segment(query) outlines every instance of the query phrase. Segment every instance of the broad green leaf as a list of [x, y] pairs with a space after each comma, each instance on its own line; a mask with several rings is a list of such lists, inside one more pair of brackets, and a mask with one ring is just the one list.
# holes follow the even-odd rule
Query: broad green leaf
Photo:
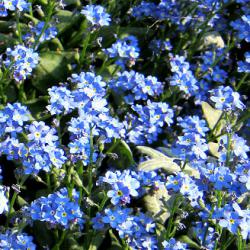
[[71, 236], [71, 233], [70, 236], [66, 238], [60, 248], [60, 249], [75, 250], [83, 250], [83, 246], [82, 248], [81, 244], [79, 244], [75, 238]]
[[109, 235], [111, 239], [111, 246], [113, 246], [109, 249], [112, 250], [110, 249], [118, 250], [122, 250], [124, 249], [119, 240], [118, 238], [117, 240], [117, 238], [113, 232], [111, 228], [109, 231]]
[[177, 156], [173, 154], [172, 150], [170, 148], [162, 147], [157, 148], [162, 152], [164, 153], [164, 155], [178, 159], [181, 159], [177, 157]]
[[116, 165], [118, 168], [125, 169], [128, 167], [129, 167], [135, 163], [134, 161], [132, 152], [130, 148], [126, 142], [122, 140], [118, 142], [117, 143], [113, 150], [110, 152], [108, 153], [115, 153], [117, 156], [118, 157], [111, 160], [109, 161], [113, 161]]
[[81, 1], [79, 0], [64, 0], [64, 3], [67, 5], [72, 5], [81, 6]]
[[[180, 166], [176, 163], [173, 161], [177, 158], [173, 158], [169, 157], [158, 151], [150, 148], [148, 147], [140, 146], [138, 147], [137, 147], [140, 151], [149, 156], [151, 156], [152, 159], [147, 160], [139, 164], [138, 169], [142, 171], [153, 171], [159, 169], [164, 169], [167, 173], [172, 174], [176, 172], [180, 172], [181, 170]], [[185, 169], [182, 171], [188, 174], [197, 178], [199, 178], [199, 172], [196, 170], [192, 168], [187, 164], [186, 163]]]
[[156, 233], [158, 241], [159, 242], [164, 242], [162, 241], [166, 240], [166, 229], [164, 225], [160, 223], [156, 223]]
[[14, 39], [8, 35], [7, 35], [0, 33], [0, 51], [1, 53], [5, 51], [7, 47], [12, 47], [14, 45], [15, 39]]
[[68, 73], [68, 63], [70, 63], [74, 60], [75, 52], [59, 52], [51, 51], [49, 52], [45, 52], [40, 54], [39, 63], [33, 73], [32, 84], [39, 90], [43, 93], [46, 93], [48, 88], [57, 83], [67, 79]]
[[100, 232], [102, 233], [99, 233], [93, 237], [89, 248], [88, 250], [97, 250], [99, 246], [100, 246], [103, 241], [105, 237], [105, 232]]
[[202, 38], [200, 40], [200, 45], [198, 49], [199, 50], [207, 49], [207, 48], [212, 46], [216, 48], [224, 48], [225, 46], [225, 44], [219, 32], [213, 31], [214, 32], [209, 32], [204, 34]]
[[177, 172], [181, 171], [181, 168], [174, 162], [168, 158], [160, 157], [158, 158], [154, 158], [146, 161], [139, 164], [138, 168], [142, 171], [152, 171], [156, 170], [160, 168], [164, 169], [165, 171], [171, 174]]
[[159, 190], [155, 191], [151, 194], [150, 193], [144, 196], [143, 199], [144, 204], [147, 210], [147, 211], [151, 212], [154, 217], [161, 223], [164, 224], [167, 219], [169, 218], [170, 214], [170, 212], [166, 210], [165, 204], [171, 197], [168, 193], [165, 187], [163, 186], [164, 187], [160, 187]]
[[217, 127], [216, 131], [214, 131], [214, 135], [216, 135], [220, 134], [221, 131], [225, 122], [224, 123], [223, 119], [220, 121], [218, 125], [217, 124], [222, 115], [223, 113], [222, 111], [218, 110], [215, 109], [206, 102], [202, 102], [202, 110], [204, 114], [206, 120], [210, 129], [213, 130], [216, 125], [217, 125]]
[[183, 235], [179, 237], [178, 236], [178, 240], [182, 242], [186, 243], [191, 247], [195, 249], [201, 249], [201, 248], [196, 242], [192, 240], [186, 235]]
[[54, 241], [53, 236], [53, 235], [46, 225], [46, 223], [38, 221], [34, 221], [33, 228], [32, 226], [33, 233], [35, 237], [37, 242], [38, 242], [40, 246], [45, 246], [52, 247]]
[[209, 150], [212, 155], [216, 157], [219, 157], [219, 151], [218, 153], [219, 148], [219, 144], [218, 143], [210, 142], [208, 144]]
[[17, 201], [18, 205], [22, 207], [29, 204], [28, 203], [26, 200], [24, 200], [20, 195], [18, 196], [17, 197]]
[[83, 183], [77, 172], [76, 173], [75, 169], [71, 175], [72, 180], [73, 182], [77, 187], [82, 187], [80, 188], [84, 187], [83, 184]]
[[137, 146], [136, 148], [142, 153], [147, 155], [151, 157], [152, 158], [165, 157], [163, 158], [167, 157], [162, 153], [156, 150], [149, 147], [143, 146]]
[[76, 21], [77, 22], [81, 18], [80, 15], [76, 15], [76, 14], [70, 11], [66, 10], [60, 10], [55, 14], [55, 18], [57, 18], [58, 22], [58, 24], [56, 26], [57, 29], [59, 34], [64, 32], [72, 27]]

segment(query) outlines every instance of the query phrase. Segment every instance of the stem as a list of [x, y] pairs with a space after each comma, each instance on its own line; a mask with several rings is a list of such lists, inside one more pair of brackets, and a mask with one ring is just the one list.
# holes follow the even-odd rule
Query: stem
[[56, 245], [51, 249], [54, 250], [60, 250], [60, 247], [64, 240], [67, 232], [68, 231], [64, 230], [61, 235], [61, 236], [59, 240], [57, 244], [56, 242]]
[[214, 132], [217, 128], [217, 127], [222, 119], [225, 113], [223, 111], [222, 113], [214, 126], [210, 132], [210, 134], [212, 137]]
[[42, 29], [40, 34], [39, 35], [36, 39], [34, 44], [33, 47], [34, 50], [38, 48], [40, 41], [40, 39], [48, 27], [49, 25], [49, 23], [51, 19], [55, 5], [53, 0], [49, 0], [48, 7], [48, 11], [45, 16], [46, 16], [45, 19], [45, 23]]
[[[93, 126], [90, 130], [90, 160], [89, 158], [90, 163], [88, 169], [88, 187], [87, 185], [88, 193], [89, 193], [88, 197], [91, 198], [91, 194], [93, 186], [93, 171], [92, 173], [93, 167], [93, 155], [94, 151], [93, 136]], [[92, 231], [90, 231], [90, 227], [91, 221], [90, 222], [91, 214], [91, 207], [89, 204], [87, 211], [88, 218], [86, 224], [87, 240], [86, 238], [87, 250], [91, 242], [92, 238]]]
[[166, 233], [166, 239], [168, 240], [170, 238], [170, 234], [171, 232], [174, 215], [178, 207], [178, 197], [176, 197], [173, 203], [173, 207], [170, 213], [170, 215], [167, 228]]
[[230, 238], [229, 239], [221, 248], [221, 250], [225, 250], [234, 242], [235, 238], [235, 236], [234, 236]]
[[80, 62], [80, 66], [85, 58], [86, 52], [86, 51], [88, 47], [91, 36], [91, 34], [89, 31], [86, 37], [83, 42], [83, 46], [80, 56], [80, 60], [79, 60]]
[[249, 73], [245, 73], [243, 77], [241, 79], [237, 86], [235, 87], [236, 91], [238, 91], [243, 83], [244, 83], [245, 79], [248, 77]]
[[[6, 223], [6, 227], [8, 227], [13, 211], [14, 205], [17, 197], [19, 193], [15, 191], [14, 192], [14, 193], [10, 202], [9, 211], [7, 217]], [[24, 175], [21, 180], [21, 181], [16, 184], [19, 185], [21, 188], [26, 180], [27, 180], [28, 176]]]
[[16, 11], [15, 14], [17, 27], [18, 37], [19, 43], [22, 44], [23, 42], [22, 37], [22, 33], [20, 25], [20, 15], [19, 11]]

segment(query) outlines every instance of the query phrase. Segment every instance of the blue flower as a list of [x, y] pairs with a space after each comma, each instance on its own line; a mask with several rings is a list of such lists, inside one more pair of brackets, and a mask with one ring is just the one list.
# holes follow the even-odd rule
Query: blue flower
[[239, 61], [238, 64], [238, 72], [241, 72], [250, 73], [250, 52], [246, 52], [245, 55], [245, 61]]
[[236, 234], [237, 234], [238, 228], [239, 228], [240, 218], [238, 213], [233, 211], [233, 208], [228, 204], [227, 204], [222, 208], [220, 208], [216, 210], [213, 214], [213, 218], [219, 220], [219, 225], [223, 228], [227, 228], [231, 233]]
[[19, 82], [26, 79], [28, 77], [27, 76], [31, 75], [32, 70], [37, 66], [39, 58], [38, 53], [34, 52], [32, 48], [26, 48], [25, 46], [21, 45], [17, 45], [13, 48], [15, 49], [7, 48], [6, 53], [7, 57], [4, 61], [5, 66], [10, 68], [9, 69], [13, 71], [13, 76], [16, 81]]
[[194, 95], [197, 91], [198, 90], [197, 81], [192, 72], [190, 69], [190, 66], [188, 62], [186, 62], [184, 57], [176, 55], [176, 56], [171, 55], [170, 62], [171, 70], [174, 74], [171, 79], [170, 81], [170, 85], [173, 86], [178, 86], [184, 93]]
[[214, 169], [214, 173], [211, 175], [210, 176], [209, 181], [213, 183], [214, 183], [214, 187], [218, 190], [222, 190], [225, 188], [230, 188], [232, 182], [234, 177], [229, 168], [220, 166], [222, 167], [219, 167]]
[[5, 8], [11, 11], [15, 11], [17, 10], [23, 12], [21, 11], [25, 11], [29, 10], [30, 5], [31, 4], [24, 0], [3, 0], [2, 3], [3, 1], [2, 5], [3, 4]]
[[247, 42], [250, 42], [250, 15], [243, 15], [241, 18], [231, 22], [230, 25], [237, 31], [237, 35], [240, 40], [244, 40], [243, 39]]
[[111, 48], [105, 49], [104, 50], [105, 53], [111, 58], [117, 58], [116, 64], [122, 67], [123, 68], [125, 68], [125, 64], [126, 64], [130, 67], [134, 65], [136, 60], [138, 59], [140, 50], [138, 46], [138, 41], [136, 37], [131, 35], [121, 39], [117, 40], [114, 44], [112, 44]]
[[57, 31], [56, 27], [48, 27], [44, 30], [43, 31], [45, 23], [46, 22], [41, 21], [36, 24], [36, 25], [31, 27], [30, 32], [31, 33], [28, 33], [23, 36], [23, 40], [25, 40], [29, 45], [33, 45], [37, 38], [39, 37], [39, 41], [41, 44], [41, 42], [50, 40], [56, 37], [57, 33]]
[[182, 127], [184, 133], [195, 133], [199, 134], [204, 137], [206, 132], [210, 130], [209, 129], [206, 125], [206, 121], [202, 119], [201, 119], [197, 116], [187, 116], [183, 118], [179, 117], [177, 117], [178, 125]]
[[48, 89], [49, 95], [50, 95], [50, 99], [49, 103], [50, 103], [47, 107], [47, 108], [52, 115], [57, 114], [66, 114], [70, 112], [71, 112], [74, 107], [73, 102], [73, 97], [70, 90], [69, 90], [65, 87], [61, 87], [53, 86], [53, 87]]
[[19, 233], [9, 230], [8, 230], [4, 233], [0, 234], [0, 248], [4, 250], [15, 249], [25, 250], [29, 249], [30, 250], [34, 250], [36, 249], [36, 245], [33, 242], [33, 237], [31, 236], [29, 236], [25, 233]]
[[90, 23], [98, 27], [107, 26], [111, 25], [110, 24], [111, 19], [109, 14], [107, 13], [106, 12], [105, 8], [99, 5], [87, 5], [82, 9], [81, 14], [85, 15], [85, 16]]
[[164, 250], [187, 250], [188, 248], [187, 249], [187, 244], [185, 243], [183, 243], [179, 241], [177, 241], [173, 238], [172, 238], [168, 241], [163, 241], [162, 245], [164, 248]]
[[7, 198], [5, 192], [6, 194], [6, 191], [2, 185], [0, 185], [0, 214], [3, 214], [4, 212], [8, 212], [9, 208], [9, 202]]
[[26, 214], [32, 218], [30, 219], [43, 221], [47, 222], [52, 225], [60, 225], [68, 229], [71, 225], [78, 225], [82, 228], [84, 221], [82, 218], [83, 214], [80, 209], [78, 202], [79, 198], [79, 194], [74, 190], [72, 190], [72, 200], [69, 199], [67, 189], [63, 188], [58, 191], [52, 194], [47, 197], [41, 197], [32, 202], [30, 206], [25, 208]]
[[111, 171], [107, 172], [105, 176], [100, 178], [98, 184], [104, 183], [108, 183], [112, 189], [107, 192], [108, 197], [112, 198], [111, 199], [111, 203], [114, 205], [123, 205], [127, 203], [130, 203], [130, 196], [136, 197], [139, 195], [138, 191], [140, 187], [140, 183], [137, 179], [137, 174], [136, 176], [134, 172], [128, 170], [121, 172], [120, 171], [116, 171], [113, 175]]
[[223, 87], [225, 86], [220, 86], [216, 89], [210, 90], [211, 95], [210, 99], [215, 103], [215, 107], [220, 110], [234, 110], [239, 109], [243, 110], [245, 107], [245, 106], [240, 100], [240, 96], [238, 92], [234, 92], [229, 86]]

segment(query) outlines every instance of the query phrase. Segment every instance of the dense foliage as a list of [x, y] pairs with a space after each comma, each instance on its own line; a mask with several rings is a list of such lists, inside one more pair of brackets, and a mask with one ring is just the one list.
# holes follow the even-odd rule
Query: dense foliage
[[53, 249], [81, 250], [114, 249], [161, 249], [172, 250], [193, 249], [210, 250], [249, 249], [250, 223], [249, 197], [250, 181], [249, 143], [250, 137], [250, 112], [248, 96], [250, 89], [250, 0], [167, 0], [149, 1], [127, 0], [86, 1], [74, 0], [0, 0], [0, 249]]

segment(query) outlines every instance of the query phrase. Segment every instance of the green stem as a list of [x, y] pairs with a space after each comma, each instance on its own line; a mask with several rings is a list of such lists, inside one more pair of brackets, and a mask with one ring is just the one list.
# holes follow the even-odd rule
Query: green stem
[[[93, 134], [93, 128], [91, 128], [90, 131], [90, 154], [89, 163], [90, 161], [88, 168], [88, 187], [87, 185], [88, 193], [89, 193], [88, 197], [91, 198], [91, 196], [93, 185], [93, 157], [94, 151]], [[89, 204], [87, 211], [88, 218], [86, 224], [87, 240], [86, 238], [87, 250], [92, 240], [92, 236], [93, 232], [91, 231], [90, 230], [91, 220], [90, 222], [91, 214], [91, 207]]]
[[246, 78], [248, 77], [249, 73], [245, 73], [243, 77], [242, 77], [240, 81], [235, 88], [237, 92], [239, 90], [241, 86], [245, 81]]
[[83, 42], [83, 46], [81, 47], [83, 47], [80, 55], [80, 61], [79, 59], [80, 63], [81, 66], [85, 58], [87, 47], [88, 49], [89, 42], [91, 37], [91, 33], [89, 31], [86, 37]]
[[223, 247], [222, 245], [221, 250], [227, 250], [228, 247], [234, 242], [235, 238], [235, 236], [232, 237], [228, 239], [230, 240], [227, 240], [225, 244], [223, 244]]
[[47, 7], [48, 5], [48, 10], [46, 14], [45, 21], [45, 23], [42, 29], [40, 34], [39, 35], [36, 39], [34, 43], [33, 48], [34, 50], [38, 48], [40, 41], [40, 39], [46, 30], [49, 26], [49, 23], [52, 17], [53, 12], [55, 7], [54, 1], [53, 0], [49, 0], [48, 4]]
[[53, 250], [60, 250], [60, 246], [61, 246], [64, 240], [67, 233], [67, 232], [68, 231], [64, 230], [61, 235], [61, 236], [59, 240], [56, 244], [52, 249]]
[[173, 223], [174, 215], [178, 207], [178, 199], [179, 201], [178, 197], [176, 197], [173, 203], [173, 207], [170, 213], [170, 215], [167, 228], [166, 233], [166, 239], [168, 240], [170, 238], [170, 234], [172, 230], [173, 225], [172, 225]]
[[[14, 205], [16, 200], [19, 193], [15, 191], [14, 192], [14, 193], [11, 199], [9, 207], [9, 211], [7, 215], [6, 226], [7, 227], [8, 227], [10, 220], [12, 216], [12, 214], [14, 211]], [[27, 180], [28, 176], [26, 175], [24, 175], [19, 183], [19, 180], [17, 184], [17, 185], [21, 187], [22, 187], [25, 181]]]
[[16, 11], [15, 14], [17, 27], [18, 37], [19, 43], [22, 44], [23, 42], [22, 37], [22, 33], [20, 25], [20, 15], [19, 11]]

